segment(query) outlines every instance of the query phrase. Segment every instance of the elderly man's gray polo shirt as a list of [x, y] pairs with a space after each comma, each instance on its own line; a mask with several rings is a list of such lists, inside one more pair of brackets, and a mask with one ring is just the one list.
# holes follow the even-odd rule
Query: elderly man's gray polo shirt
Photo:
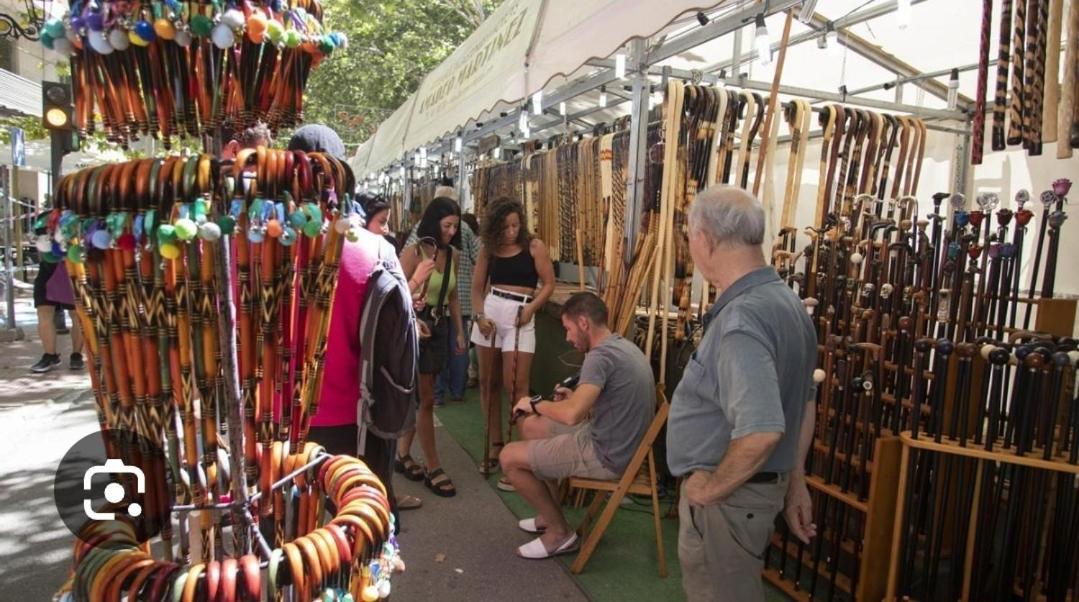
[[689, 362], [673, 397], [667, 431], [668, 463], [673, 475], [680, 476], [699, 470], [715, 470], [733, 440], [752, 433], [778, 432], [784, 435], [760, 471], [789, 472], [795, 467], [799, 434], [803, 410], [813, 391], [812, 373], [816, 365], [817, 342], [812, 323], [800, 299], [782, 281], [772, 267], [762, 267], [742, 277], [722, 293], [705, 318], [705, 330], [701, 343]]

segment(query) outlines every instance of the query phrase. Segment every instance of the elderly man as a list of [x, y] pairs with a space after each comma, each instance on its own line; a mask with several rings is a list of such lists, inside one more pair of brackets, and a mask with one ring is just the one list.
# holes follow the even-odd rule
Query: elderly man
[[714, 187], [699, 195], [689, 211], [689, 248], [695, 265], [705, 279], [722, 292], [704, 319], [704, 334], [674, 394], [667, 431], [668, 463], [673, 475], [683, 477], [680, 505], [679, 557], [683, 568], [683, 586], [689, 600], [728, 600], [742, 602], [764, 599], [760, 573], [776, 515], [787, 505], [786, 518], [794, 534], [807, 543], [815, 533], [803, 471], [814, 424], [813, 373], [816, 363], [816, 338], [812, 324], [800, 300], [765, 262], [761, 248], [765, 226], [764, 212], [758, 200], [743, 190], [729, 187]]
[[602, 300], [590, 291], [573, 294], [563, 307], [562, 320], [569, 342], [578, 350], [586, 353], [577, 388], [572, 391], [559, 386], [555, 401], [523, 398], [515, 405], [515, 415], [521, 413], [531, 415], [519, 426], [524, 440], [506, 444], [500, 455], [500, 462], [510, 483], [538, 513], [537, 517], [518, 521], [521, 530], [540, 535], [517, 550], [519, 556], [530, 559], [541, 559], [576, 551], [578, 538], [565, 520], [553, 491], [553, 481], [572, 476], [609, 480], [621, 478], [654, 417], [655, 384], [651, 368], [643, 353], [635, 344], [612, 332], [607, 327], [608, 311]]

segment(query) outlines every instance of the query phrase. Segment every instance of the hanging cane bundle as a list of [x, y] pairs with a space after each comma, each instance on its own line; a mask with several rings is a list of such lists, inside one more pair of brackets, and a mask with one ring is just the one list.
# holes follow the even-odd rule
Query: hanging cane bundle
[[[341, 246], [361, 223], [349, 191], [356, 185], [347, 166], [330, 155], [262, 149], [241, 152], [232, 166], [203, 155], [137, 161], [88, 169], [66, 176], [58, 186], [57, 209], [40, 219], [49, 255], [67, 264], [76, 293], [77, 318], [87, 327], [90, 374], [99, 420], [110, 454], [146, 475], [145, 495], [130, 489], [128, 498], [141, 500], [145, 518], [118, 532], [100, 532], [101, 523], [90, 520], [80, 538], [69, 590], [87, 599], [112, 599], [102, 587], [148, 597], [152, 591], [192, 592], [182, 599], [218, 599], [218, 577], [231, 585], [220, 594], [231, 599], [287, 587], [273, 575], [289, 575], [288, 586], [301, 598], [328, 588], [355, 596], [388, 595], [388, 577], [397, 555], [384, 487], [360, 461], [342, 456], [329, 459], [318, 446], [305, 441], [311, 418], [316, 413]], [[255, 521], [260, 516], [273, 516], [276, 537], [265, 543]], [[150, 555], [138, 544], [160, 532], [162, 560]], [[336, 516], [325, 524], [321, 518], [326, 496], [339, 508]], [[174, 547], [172, 513], [181, 511], [179, 548]], [[116, 579], [121, 571], [146, 571], [142, 581]], [[232, 328], [233, 299], [238, 299], [236, 330], [224, 338], [221, 331]], [[270, 583], [261, 583], [259, 564], [270, 567]], [[237, 446], [221, 446], [235, 426]], [[368, 564], [378, 561], [385, 574], [371, 574]], [[222, 344], [235, 338], [235, 349]]]
[[66, 16], [49, 20], [43, 28], [42, 44], [71, 59], [75, 103], [73, 124], [83, 137], [94, 131], [97, 113], [108, 140], [123, 146], [145, 134], [161, 140], [167, 149], [174, 138], [215, 135], [220, 127], [227, 134], [263, 121], [273, 130], [295, 126], [303, 117], [303, 92], [312, 69], [333, 51], [348, 44], [344, 34], [323, 30], [321, 4], [315, 0], [290, 2], [250, 1], [237, 6], [218, 0], [185, 1], [155, 0], [139, 2], [74, 2]]

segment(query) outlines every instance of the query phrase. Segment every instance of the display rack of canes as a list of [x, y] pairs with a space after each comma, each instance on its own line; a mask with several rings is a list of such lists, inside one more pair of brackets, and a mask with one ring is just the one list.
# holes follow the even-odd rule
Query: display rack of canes
[[[950, 464], [958, 470], [973, 472], [973, 490], [964, 493], [963, 506], [959, 507], [954, 526], [965, 533], [965, 542], [953, 539], [952, 562], [957, 570], [953, 576], [961, 589], [957, 599], [1014, 599], [1075, 600], [1077, 595], [1075, 558], [1079, 551], [1074, 536], [1079, 531], [1076, 486], [1079, 476], [1079, 465], [1058, 459], [1047, 461], [1035, 456], [1023, 456], [971, 446], [964, 447], [958, 439], [946, 438], [939, 443], [930, 438], [914, 439], [909, 431], [901, 435], [902, 445], [899, 498], [908, 497], [908, 483], [917, 465], [911, 456], [920, 455], [928, 462]], [[908, 590], [903, 580], [902, 552], [910, 543], [899, 544], [911, 517], [901, 505], [895, 516], [894, 546], [886, 600], [896, 600], [899, 592]], [[1016, 549], [1010, 552], [1014, 570], [1008, 570], [1001, 564], [990, 564], [990, 558], [1001, 551], [982, 547], [993, 546], [994, 529], [1000, 529]], [[1005, 577], [989, 573], [989, 566], [996, 566]], [[1031, 510], [1025, 519], [1020, 517], [1021, 507]], [[1028, 542], [1032, 547], [1021, 547], [1018, 542]], [[999, 596], [985, 597], [994, 590]], [[1024, 583], [1034, 584], [1030, 592]], [[1008, 580], [1019, 575], [1020, 581]], [[1022, 525], [1027, 520], [1035, 525]]]
[[[1078, 353], [1076, 339], [1032, 333], [1017, 333], [1008, 340], [953, 344], [946, 340], [937, 342], [935, 368], [946, 384], [931, 400], [940, 410], [940, 419], [930, 421], [923, 433], [916, 427], [901, 434], [902, 450], [898, 498], [902, 501], [895, 516], [887, 600], [906, 595], [923, 599], [1074, 600], [1079, 594], [1079, 544], [1074, 536], [1079, 530], [1079, 399], [1075, 394]], [[942, 407], [940, 397], [947, 397], [950, 407]]]
[[330, 456], [305, 438], [316, 411], [341, 247], [362, 226], [351, 193], [355, 184], [348, 166], [329, 155], [258, 148], [242, 151], [234, 162], [219, 162], [206, 155], [141, 160], [92, 168], [68, 175], [58, 184], [57, 209], [39, 219], [38, 249], [66, 262], [75, 289], [78, 318], [88, 334], [88, 363], [99, 423], [109, 455], [146, 474], [145, 520], [135, 523], [89, 522], [77, 540], [71, 578], [60, 593], [78, 600], [117, 599], [121, 594], [152, 599], [201, 600], [276, 599], [374, 600], [390, 595], [389, 575], [401, 565], [385, 488], [363, 462], [347, 456]]

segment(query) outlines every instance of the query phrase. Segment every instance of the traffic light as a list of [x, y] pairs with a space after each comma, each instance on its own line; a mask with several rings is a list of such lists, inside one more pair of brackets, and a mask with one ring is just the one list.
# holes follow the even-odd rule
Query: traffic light
[[73, 129], [73, 100], [70, 86], [66, 83], [54, 82], [42, 82], [42, 89], [43, 107], [42, 114], [44, 128], [54, 131], [69, 131]]

